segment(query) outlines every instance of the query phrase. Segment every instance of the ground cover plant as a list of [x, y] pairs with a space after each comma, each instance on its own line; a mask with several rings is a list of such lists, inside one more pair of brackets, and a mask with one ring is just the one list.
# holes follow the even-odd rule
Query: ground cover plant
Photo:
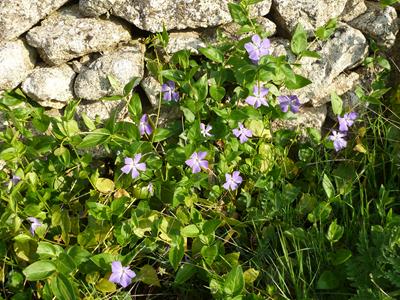
[[[301, 106], [295, 91], [311, 83], [296, 72], [297, 62], [290, 64], [285, 56], [271, 56], [268, 35], [249, 17], [248, 7], [257, 1], [248, 0], [229, 5], [232, 16], [244, 37], [238, 42], [221, 38], [218, 45], [200, 49], [201, 56], [194, 57], [187, 51], [180, 51], [168, 58], [163, 51], [168, 41], [167, 31], [151, 37], [147, 41], [153, 48], [146, 61], [148, 71], [162, 83], [158, 114], [146, 113], [139, 92], [133, 89], [135, 79], [124, 88], [124, 94], [104, 101], [126, 99], [130, 120], [120, 120], [116, 111], [105, 123], [75, 114], [77, 102], [70, 102], [61, 117], [52, 117], [33, 104], [18, 90], [7, 93], [0, 98], [0, 108], [9, 123], [0, 136], [0, 238], [2, 299], [215, 299], [397, 299], [400, 295], [400, 218], [398, 205], [400, 156], [400, 88], [389, 88], [387, 81], [391, 67], [371, 40], [371, 53], [363, 64], [374, 71], [375, 79], [371, 87], [356, 89], [361, 101], [358, 107], [346, 110], [339, 96], [332, 94], [332, 110], [336, 119], [321, 133], [311, 128], [271, 130], [272, 120], [296, 118]], [[319, 54], [310, 50], [310, 45], [328, 39], [335, 29], [336, 21], [332, 21], [318, 29], [314, 41], [309, 41], [301, 24], [297, 25], [290, 47], [298, 59], [305, 56], [318, 59]], [[179, 110], [182, 116], [160, 127], [160, 110], [166, 107]], [[281, 93], [282, 87], [291, 92]]]

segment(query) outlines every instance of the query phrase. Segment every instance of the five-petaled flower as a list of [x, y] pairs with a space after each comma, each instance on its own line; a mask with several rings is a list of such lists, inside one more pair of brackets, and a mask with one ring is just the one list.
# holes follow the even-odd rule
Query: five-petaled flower
[[225, 174], [226, 181], [223, 185], [223, 187], [227, 190], [235, 191], [238, 187], [242, 182], [242, 178], [239, 171], [234, 171], [231, 176], [229, 173]]
[[115, 261], [111, 263], [112, 267], [112, 273], [109, 278], [109, 281], [120, 285], [124, 288], [130, 285], [132, 281], [133, 278], [136, 277], [136, 273], [133, 271], [128, 267], [123, 267], [120, 261]]
[[43, 225], [40, 220], [39, 220], [36, 218], [32, 217], [28, 217], [27, 219], [30, 223], [31, 221], [30, 232], [31, 233], [33, 237], [35, 233], [35, 232], [37, 228]]
[[195, 152], [189, 157], [191, 158], [185, 161], [185, 162], [191, 169], [192, 167], [192, 174], [197, 173], [201, 171], [201, 168], [208, 169], [208, 161], [204, 159], [207, 155], [207, 152], [204, 152], [200, 151], [199, 152]]
[[200, 128], [201, 134], [205, 137], [210, 137], [213, 135], [210, 132], [210, 131], [212, 128], [212, 126], [208, 124], [206, 125], [203, 123], [200, 124]]
[[334, 147], [337, 152], [346, 147], [347, 145], [347, 141], [343, 138], [347, 135], [344, 133], [339, 132], [335, 131], [332, 131], [332, 135], [329, 136], [329, 139], [334, 142], [333, 143]]
[[151, 126], [148, 121], [148, 115], [144, 113], [140, 120], [139, 127], [139, 131], [141, 136], [143, 136], [145, 134], [150, 135], [153, 131], [152, 127]]
[[245, 143], [248, 139], [248, 138], [252, 137], [252, 131], [244, 127], [242, 123], [239, 123], [238, 126], [240, 127], [233, 129], [233, 134], [240, 139], [240, 143]]
[[295, 95], [289, 95], [285, 96], [279, 96], [278, 99], [282, 112], [288, 112], [288, 110], [293, 111], [291, 112], [295, 113], [299, 112], [299, 109], [301, 104], [299, 98]]
[[179, 99], [179, 94], [176, 90], [175, 92], [175, 82], [171, 81], [166, 82], [168, 83], [163, 84], [160, 91], [164, 93], [163, 98], [165, 101], [169, 101], [173, 100], [174, 101], [178, 101]]
[[245, 101], [250, 105], [255, 106], [253, 107], [258, 108], [262, 105], [267, 106], [269, 106], [268, 103], [265, 98], [269, 91], [269, 89], [263, 87], [258, 85], [259, 84], [255, 84], [253, 88], [253, 92], [254, 96], [248, 96]]
[[352, 112], [348, 113], [343, 115], [345, 116], [342, 117], [338, 116], [339, 128], [339, 130], [343, 132], [347, 132], [350, 126], [351, 127], [353, 125], [355, 120], [357, 119], [358, 115], [356, 112]]
[[250, 60], [254, 63], [257, 64], [261, 58], [262, 57], [269, 54], [270, 52], [269, 50], [270, 46], [270, 42], [269, 38], [261, 39], [259, 35], [256, 34], [251, 37], [252, 42], [246, 43], [244, 46], [249, 55]]
[[130, 172], [133, 179], [139, 176], [139, 171], [146, 171], [146, 164], [144, 163], [139, 163], [139, 162], [142, 157], [143, 156], [139, 153], [140, 154], [136, 154], [134, 158], [126, 157], [124, 161], [126, 163], [125, 164], [121, 169], [122, 172], [128, 175]]

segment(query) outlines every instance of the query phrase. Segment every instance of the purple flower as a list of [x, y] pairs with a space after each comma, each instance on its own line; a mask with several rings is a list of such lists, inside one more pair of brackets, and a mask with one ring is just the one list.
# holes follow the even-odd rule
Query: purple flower
[[171, 81], [168, 81], [168, 82], [162, 85], [161, 90], [164, 94], [163, 98], [165, 101], [169, 101], [173, 100], [174, 101], [178, 101], [179, 99], [179, 93], [175, 91], [175, 82]]
[[259, 87], [259, 86], [257, 83], [253, 88], [253, 92], [254, 96], [248, 96], [245, 101], [250, 105], [255, 106], [253, 107], [258, 108], [262, 105], [267, 106], [269, 106], [266, 100], [265, 96], [268, 94], [269, 90], [269, 89], [263, 87]]
[[133, 271], [128, 267], [123, 267], [120, 261], [115, 261], [113, 262], [112, 263], [112, 273], [109, 278], [109, 281], [120, 285], [124, 288], [131, 284], [132, 278], [136, 277], [136, 273]]
[[233, 134], [240, 139], [240, 143], [245, 143], [248, 139], [248, 138], [252, 137], [252, 131], [248, 129], [245, 128], [242, 123], [238, 123], [239, 127], [234, 129], [233, 130]]
[[188, 166], [192, 168], [192, 174], [197, 173], [201, 171], [201, 168], [207, 169], [208, 167], [208, 161], [204, 159], [207, 155], [207, 152], [203, 152], [199, 151], [201, 152], [195, 152], [189, 157], [191, 158], [185, 161], [185, 162]]
[[139, 127], [140, 135], [143, 136], [145, 134], [150, 135], [153, 131], [153, 130], [148, 121], [148, 115], [144, 113], [140, 120]]
[[230, 190], [233, 191], [237, 189], [240, 183], [242, 183], [242, 178], [239, 171], [234, 171], [231, 176], [229, 173], [225, 174], [226, 181], [223, 185], [223, 186], [226, 190]]
[[333, 143], [334, 147], [336, 151], [337, 152], [346, 147], [347, 145], [347, 141], [343, 138], [347, 135], [344, 133], [339, 132], [335, 131], [332, 131], [332, 135], [329, 136], [329, 139], [334, 142]]
[[201, 123], [200, 126], [201, 134], [205, 137], [210, 137], [213, 135], [211, 134], [210, 133], [211, 128], [212, 130], [212, 126], [208, 124], [209, 125], [205, 125], [204, 123]]
[[257, 64], [261, 57], [269, 54], [270, 42], [270, 40], [266, 38], [262, 40], [258, 34], [252, 36], [252, 39], [251, 37], [252, 42], [246, 43], [244, 46], [249, 55], [250, 60], [254, 63]]
[[151, 196], [152, 195], [154, 194], [154, 187], [152, 183], [150, 182], [147, 187], [147, 189]]
[[32, 217], [28, 217], [27, 219], [30, 223], [31, 221], [30, 233], [31, 233], [33, 237], [35, 233], [35, 230], [39, 227], [43, 225], [40, 220], [39, 220], [36, 218]]
[[347, 132], [350, 126], [351, 127], [353, 125], [355, 120], [357, 119], [358, 115], [356, 112], [351, 112], [347, 114], [346, 115], [345, 113], [343, 117], [338, 116], [339, 128], [340, 131]]
[[299, 112], [300, 103], [299, 98], [295, 95], [289, 95], [285, 96], [279, 96], [278, 99], [282, 112], [288, 112], [289, 108], [293, 113], [295, 113]]
[[14, 185], [14, 186], [18, 184], [18, 182], [22, 179], [18, 176], [14, 175], [13, 176], [11, 180], [12, 185]]
[[132, 173], [131, 174], [131, 175], [133, 179], [139, 176], [139, 172], [137, 171], [145, 171], [146, 169], [146, 164], [144, 163], [139, 163], [140, 160], [142, 156], [140, 153], [135, 155], [134, 159], [127, 157], [125, 158], [124, 163], [125, 161], [125, 166], [121, 168], [121, 171], [126, 174]]

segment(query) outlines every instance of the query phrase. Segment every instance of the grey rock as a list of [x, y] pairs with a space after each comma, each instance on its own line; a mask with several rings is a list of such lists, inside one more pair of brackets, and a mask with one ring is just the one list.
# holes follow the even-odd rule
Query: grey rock
[[46, 16], [59, 8], [70, 0], [4, 0], [0, 2], [0, 41], [3, 41], [15, 39], [28, 30]]
[[21, 40], [17, 40], [4, 43], [0, 46], [0, 90], [5, 90], [12, 89], [16, 87], [27, 77], [34, 67], [36, 62], [36, 54], [34, 50], [28, 46]]
[[[295, 93], [299, 98], [302, 104], [312, 101], [314, 106], [318, 106], [323, 105], [327, 101], [326, 97], [333, 91], [346, 92], [356, 80], [356, 75], [346, 76], [347, 75], [338, 76], [343, 72], [353, 68], [363, 61], [367, 53], [368, 47], [366, 40], [361, 32], [346, 25], [341, 23], [331, 39], [320, 44], [316, 44], [309, 49], [320, 53], [321, 59], [307, 58], [303, 58], [299, 61], [300, 67], [295, 69], [295, 72], [311, 80], [313, 83], [301, 89], [293, 91], [282, 90], [282, 93]], [[287, 40], [271, 38], [271, 53], [274, 55], [288, 55], [290, 62], [295, 62], [295, 57], [290, 51], [290, 44]]]
[[340, 19], [345, 22], [348, 22], [354, 19], [367, 11], [367, 7], [364, 0], [348, 0]]
[[274, 120], [271, 124], [271, 128], [273, 132], [278, 131], [276, 130], [282, 129], [299, 130], [302, 136], [305, 137], [307, 128], [314, 128], [321, 132], [321, 130], [327, 116], [327, 105], [323, 105], [318, 107], [302, 107], [299, 112], [295, 115], [293, 119], [281, 120], [282, 119]]
[[167, 54], [172, 54], [177, 52], [181, 50], [188, 50], [194, 54], [198, 54], [198, 49], [207, 46], [206, 43], [199, 32], [193, 31], [188, 32], [174, 32], [169, 34], [169, 41], [167, 46], [165, 50]]
[[297, 23], [301, 23], [310, 35], [316, 28], [325, 24], [332, 18], [340, 16], [346, 6], [347, 0], [277, 0], [273, 0], [273, 14], [279, 25], [283, 26], [287, 31], [292, 32], [297, 24]]
[[124, 120], [128, 118], [128, 113], [127, 104], [125, 100], [119, 100], [115, 101], [81, 101], [77, 107], [76, 113], [78, 117], [85, 113], [90, 119], [94, 120], [96, 119], [102, 122], [108, 119], [114, 111], [117, 113], [117, 120], [119, 121]]
[[73, 88], [74, 79], [76, 74], [70, 66], [65, 64], [57, 67], [37, 67], [22, 84], [22, 89], [25, 94], [43, 106], [59, 109], [63, 108], [68, 102], [68, 101], [74, 99]]
[[[111, 13], [124, 19], [130, 22], [141, 29], [152, 32], [162, 32], [164, 23], [167, 30], [177, 29], [179, 30], [189, 28], [204, 28], [216, 26], [232, 22], [228, 7], [228, 3], [238, 1], [230, 0], [221, 0], [217, 1], [211, 0], [153, 0], [149, 1], [135, 0], [117, 0], [113, 6]], [[251, 14], [253, 17], [266, 15], [269, 11], [271, 6], [271, 0], [264, 0], [251, 7]]]
[[160, 101], [161, 98], [160, 93], [161, 89], [161, 85], [153, 76], [147, 75], [140, 83], [140, 85], [143, 89], [153, 108], [158, 108]]
[[79, 12], [78, 6], [74, 5], [60, 10], [50, 16], [40, 24], [42, 25], [30, 30], [27, 35], [27, 40], [30, 45], [38, 49], [43, 60], [50, 65], [58, 65], [77, 57], [114, 47], [120, 42], [131, 40], [130, 30], [124, 24], [116, 20], [105, 20], [97, 18], [84, 18]]
[[[173, 32], [169, 33], [169, 42], [165, 50], [169, 54], [175, 53], [181, 50], [188, 50], [193, 54], [199, 54], [198, 49], [207, 46], [208, 44], [215, 45], [219, 43], [219, 37], [223, 40], [236, 41], [252, 35], [254, 33], [249, 33], [239, 34], [237, 33], [240, 27], [237, 23], [229, 23], [215, 27], [209, 28], [205, 30]], [[276, 32], [276, 25], [268, 19], [264, 17], [257, 17], [257, 21], [263, 31], [273, 36]]]
[[[124, 86], [135, 77], [142, 78], [144, 74], [144, 53], [145, 49], [144, 45], [137, 42], [133, 45], [123, 47], [113, 52], [111, 52], [102, 56], [90, 64], [86, 70], [85, 70], [77, 76], [74, 87], [77, 97], [88, 100], [96, 100], [108, 96], [122, 95]], [[117, 86], [113, 86], [110, 80], [116, 79]]]
[[82, 14], [86, 16], [94, 17], [99, 16], [108, 12], [113, 6], [116, 2], [118, 0], [100, 0], [102, 1], [96, 0], [80, 0], [79, 3], [79, 8]]
[[[241, 26], [236, 23], [232, 22], [232, 23], [225, 24], [220, 26], [215, 30], [213, 31], [218, 31], [224, 35], [227, 38], [234, 41], [237, 41], [243, 38], [248, 37], [253, 35], [254, 34], [250, 32], [248, 33], [239, 34], [237, 33]], [[267, 18], [265, 17], [259, 17], [255, 18], [257, 23], [259, 24], [260, 28], [263, 32], [268, 33], [268, 36], [272, 36], [275, 35], [277, 28], [276, 24]]]
[[371, 36], [373, 38], [377, 41], [378, 45], [388, 48], [392, 47], [394, 44], [396, 39], [396, 35], [399, 29], [397, 15], [395, 8], [387, 6], [383, 8], [379, 3], [371, 2], [367, 2], [368, 11], [364, 14], [348, 23], [352, 26], [360, 30], [367, 35]]

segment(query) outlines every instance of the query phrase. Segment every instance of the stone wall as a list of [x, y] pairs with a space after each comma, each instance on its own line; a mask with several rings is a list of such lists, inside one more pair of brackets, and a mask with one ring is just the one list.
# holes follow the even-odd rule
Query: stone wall
[[[86, 112], [92, 119], [97, 115], [104, 119], [113, 107], [123, 105], [119, 102], [101, 102], [100, 98], [121, 94], [123, 86], [135, 77], [142, 78], [140, 84], [152, 104], [156, 106], [160, 84], [153, 78], [146, 76], [144, 58], [147, 49], [139, 37], [145, 32], [153, 33], [162, 31], [163, 25], [170, 33], [170, 41], [166, 51], [171, 54], [182, 49], [188, 49], [197, 54], [197, 49], [215, 41], [215, 33], [218, 28], [230, 38], [237, 39], [236, 26], [232, 23], [227, 4], [235, 0], [85, 0], [76, 1], [60, 0], [15, 0], [0, 2], [0, 92], [20, 87], [29, 98], [46, 108], [61, 110], [71, 99], [83, 99], [77, 111]], [[337, 31], [328, 41], [315, 44], [312, 49], [320, 53], [321, 59], [302, 58], [298, 72], [312, 80], [312, 84], [298, 91], [299, 96], [304, 107], [298, 119], [286, 126], [311, 125], [321, 129], [327, 113], [327, 104], [333, 91], [346, 97], [354, 97], [353, 89], [364, 82], [367, 72], [359, 65], [369, 52], [366, 36], [373, 38], [382, 48], [391, 48], [394, 44], [399, 22], [395, 7], [382, 8], [377, 2], [357, 0], [263, 0], [252, 7], [251, 13], [271, 36], [273, 55], [287, 54], [290, 60], [295, 58], [290, 51], [288, 38], [298, 21], [302, 23], [311, 36], [316, 28], [325, 24], [329, 19], [337, 17], [340, 22]], [[118, 88], [110, 82], [110, 77], [120, 83]]]

